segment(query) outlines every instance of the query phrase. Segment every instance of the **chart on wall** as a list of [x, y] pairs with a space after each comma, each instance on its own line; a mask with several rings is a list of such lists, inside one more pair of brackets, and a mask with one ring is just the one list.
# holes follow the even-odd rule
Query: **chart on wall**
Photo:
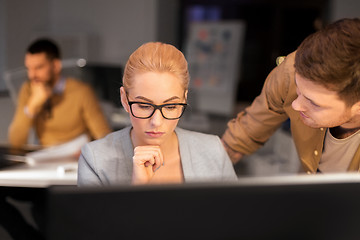
[[233, 114], [233, 109], [235, 102], [237, 86], [239, 79], [241, 58], [245, 32], [245, 23], [241, 21], [226, 22], [197, 22], [191, 23], [189, 30], [185, 53], [188, 61], [191, 79], [190, 86], [190, 91], [195, 95], [196, 103], [196, 108], [201, 111], [206, 112], [227, 115]]

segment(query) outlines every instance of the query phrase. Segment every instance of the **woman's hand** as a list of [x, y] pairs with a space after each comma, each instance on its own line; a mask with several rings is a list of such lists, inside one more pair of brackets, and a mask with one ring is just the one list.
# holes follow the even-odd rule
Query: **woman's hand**
[[133, 167], [132, 184], [146, 184], [151, 180], [155, 173], [157, 169], [161, 167], [164, 163], [163, 155], [159, 146], [139, 146], [134, 149], [133, 163]]

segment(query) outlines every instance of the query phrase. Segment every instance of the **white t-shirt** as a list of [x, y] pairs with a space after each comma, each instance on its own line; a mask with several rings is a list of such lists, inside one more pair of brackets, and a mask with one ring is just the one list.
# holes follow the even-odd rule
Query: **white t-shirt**
[[343, 139], [338, 139], [332, 136], [328, 128], [325, 138], [323, 151], [322, 156], [320, 160], [319, 166], [319, 170], [324, 173], [346, 172], [350, 164], [353, 157], [359, 146], [360, 142], [360, 130], [348, 137]]

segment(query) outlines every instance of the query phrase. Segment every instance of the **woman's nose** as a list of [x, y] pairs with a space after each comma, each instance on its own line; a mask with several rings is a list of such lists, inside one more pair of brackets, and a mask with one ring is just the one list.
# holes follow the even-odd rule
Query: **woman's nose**
[[159, 109], [156, 109], [152, 117], [151, 118], [151, 124], [155, 126], [160, 126], [162, 123], [164, 119]]

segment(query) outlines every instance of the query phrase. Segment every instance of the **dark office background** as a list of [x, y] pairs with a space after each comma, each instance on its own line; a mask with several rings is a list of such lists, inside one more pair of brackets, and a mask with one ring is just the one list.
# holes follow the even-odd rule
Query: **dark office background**
[[[275, 0], [224, 0], [220, 1], [210, 0], [183, 0], [180, 5], [180, 39], [186, 39], [188, 25], [191, 20], [196, 21], [215, 21], [242, 20], [246, 22], [245, 42], [243, 47], [242, 66], [239, 66], [242, 70], [238, 80], [237, 101], [252, 101], [260, 92], [263, 82], [268, 74], [275, 66], [275, 59], [279, 56], [286, 55], [294, 51], [304, 38], [328, 22], [329, 0], [307, 0], [297, 1]], [[201, 19], [189, 18], [189, 11], [193, 8], [197, 8]], [[180, 46], [183, 47], [183, 41], [180, 41]], [[206, 12], [201, 15], [201, 11]]]
[[[158, 27], [158, 36], [165, 36], [163, 41], [170, 42], [178, 47], [185, 53], [186, 42], [188, 30], [191, 22], [202, 21], [227, 21], [240, 20], [246, 23], [245, 42], [243, 46], [241, 60], [239, 64], [240, 73], [238, 77], [238, 84], [236, 96], [236, 102], [250, 102], [260, 93], [264, 80], [269, 73], [275, 66], [275, 61], [278, 56], [286, 55], [294, 51], [304, 38], [329, 22], [328, 16], [329, 0], [310, 0], [296, 1], [274, 0], [223, 0], [219, 1], [215, 0], [184, 0], [177, 3], [178, 8], [177, 19], [175, 20], [177, 28], [170, 31], [173, 31], [173, 38], [169, 38], [168, 32], [171, 27]], [[97, 87], [111, 91], [108, 93], [103, 93], [102, 96], [112, 96], [111, 100], [115, 102], [117, 106], [121, 106], [117, 98], [116, 100], [117, 93], [108, 88], [110, 82], [114, 86], [116, 75], [113, 80], [110, 75], [106, 75], [109, 81], [104, 81], [104, 86], [99, 86], [98, 82], [93, 81]], [[166, 26], [167, 22], [166, 17], [166, 12], [169, 5], [166, 1], [160, 0], [158, 22], [160, 26]], [[100, 77], [106, 66], [102, 65], [91, 69], [95, 76]]]
[[[5, 72], [23, 66], [24, 51], [31, 40], [39, 36], [48, 35], [61, 38], [65, 44], [63, 48], [64, 57], [69, 58], [85, 57], [88, 61], [88, 73], [92, 73], [91, 81], [100, 81], [94, 83], [100, 96], [114, 100], [118, 106], [116, 89], [112, 91], [111, 88], [118, 85], [121, 80], [120, 72], [130, 54], [141, 44], [148, 41], [161, 41], [171, 43], [184, 51], [188, 28], [191, 21], [214, 21], [241, 20], [245, 22], [246, 26], [241, 58], [239, 65], [241, 71], [238, 77], [238, 85], [236, 93], [236, 102], [246, 104], [259, 94], [263, 83], [267, 75], [275, 66], [275, 60], [277, 56], [285, 55], [295, 50], [301, 41], [308, 35], [325, 24], [343, 17], [360, 17], [359, 0], [307, 0], [297, 1], [275, 0], [123, 0], [74, 0], [34, 0], [30, 1], [16, 0], [0, 0], [0, 77], [0, 96], [8, 96], [7, 88], [4, 83], [3, 76]], [[9, 113], [0, 121], [1, 129], [7, 129], [12, 116], [13, 107], [6, 102], [0, 107]], [[201, 9], [207, 13], [198, 18], [189, 15], [189, 11], [195, 8]], [[0, 140], [6, 141], [6, 130], [0, 132]], [[106, 76], [107, 81], [97, 80], [99, 75]], [[104, 70], [106, 74], [100, 74]]]

